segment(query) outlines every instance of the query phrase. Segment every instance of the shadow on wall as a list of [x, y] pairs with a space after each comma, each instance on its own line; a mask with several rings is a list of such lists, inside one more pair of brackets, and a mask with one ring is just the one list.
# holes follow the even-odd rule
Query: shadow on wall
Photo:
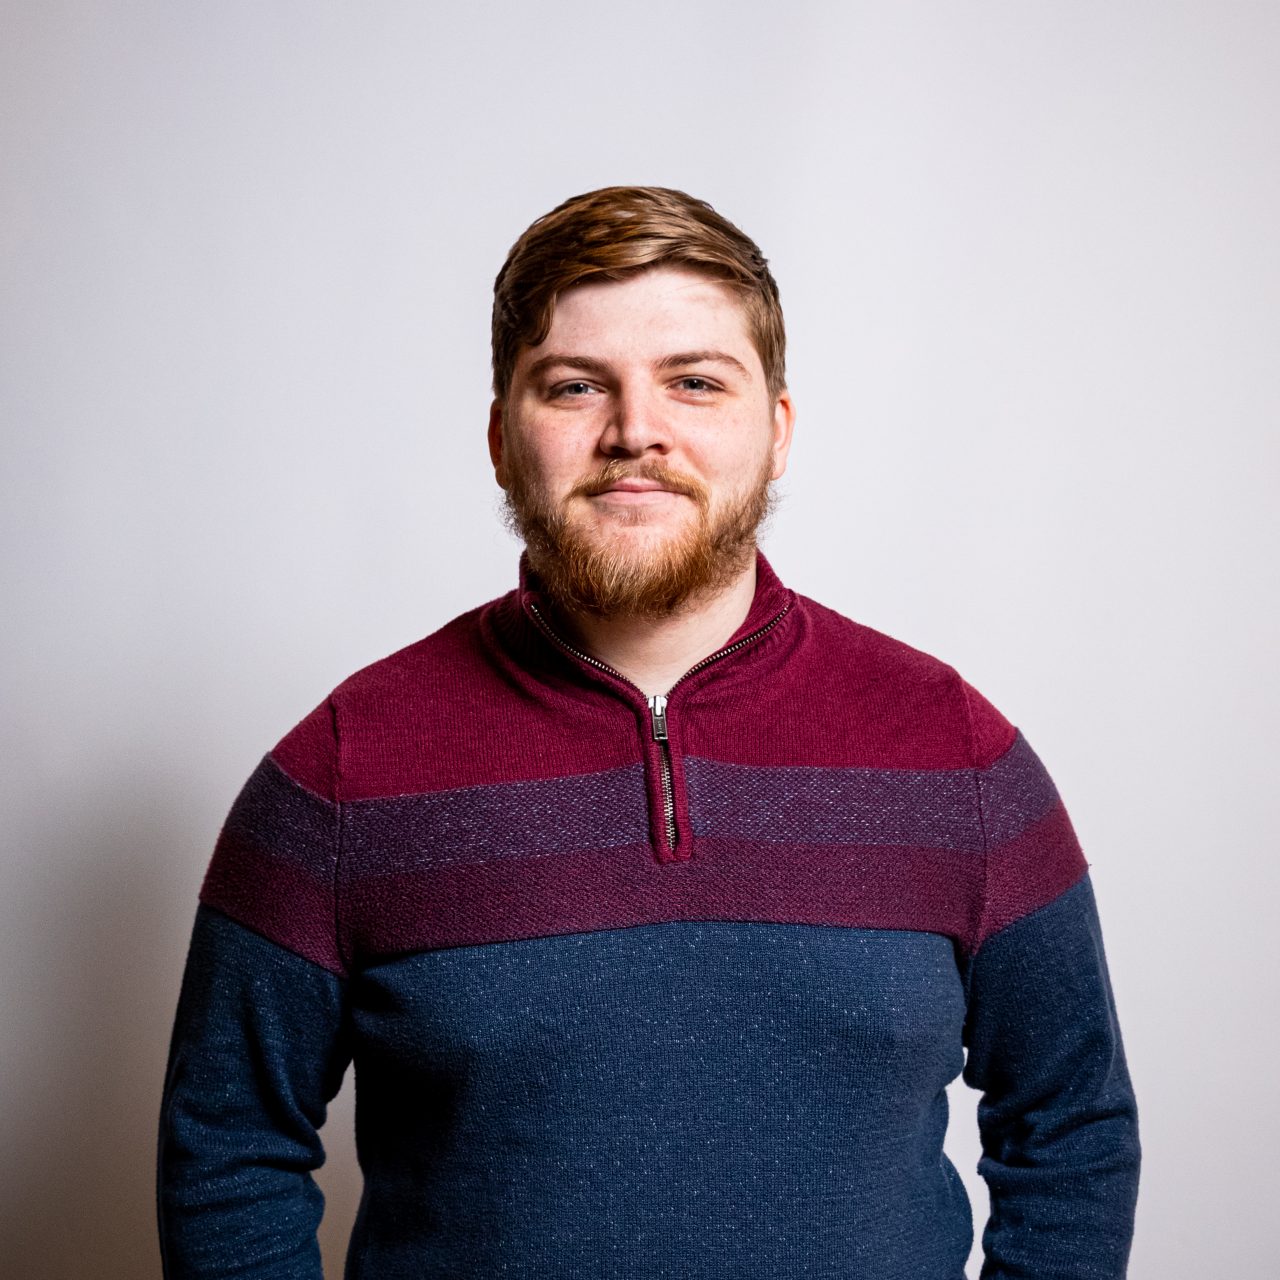
[[[45, 875], [29, 907], [41, 961], [42, 987], [29, 993], [20, 1026], [10, 1028], [6, 1090], [14, 1109], [13, 1140], [5, 1154], [5, 1190], [0, 1202], [0, 1250], [5, 1274], [46, 1280], [141, 1280], [162, 1275], [155, 1220], [155, 1155], [160, 1099], [169, 1038], [195, 905], [191, 867], [201, 867], [212, 847], [193, 855], [190, 816], [173, 812], [173, 792], [158, 788], [154, 802], [121, 786], [105, 794], [101, 806], [81, 792], [81, 807], [50, 820], [39, 865], [57, 870]], [[361, 1184], [352, 1143], [348, 1079], [324, 1132], [331, 1156], [319, 1179], [329, 1201], [322, 1236], [328, 1276], [337, 1279]]]

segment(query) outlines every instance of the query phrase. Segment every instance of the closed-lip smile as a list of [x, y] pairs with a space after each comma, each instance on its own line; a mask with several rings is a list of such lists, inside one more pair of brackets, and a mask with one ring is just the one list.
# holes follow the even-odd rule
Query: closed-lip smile
[[626, 478], [616, 482], [601, 492], [632, 492], [636, 493], [651, 492], [673, 492], [658, 482], [639, 478]]

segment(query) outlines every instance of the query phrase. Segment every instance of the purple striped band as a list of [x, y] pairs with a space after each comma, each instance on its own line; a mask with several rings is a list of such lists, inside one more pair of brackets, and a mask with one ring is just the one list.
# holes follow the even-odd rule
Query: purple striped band
[[218, 839], [201, 898], [336, 973], [345, 971], [336, 934], [341, 928], [344, 950], [363, 957], [669, 920], [728, 919], [917, 929], [949, 934], [971, 947], [1075, 882], [1087, 866], [1053, 783], [1020, 733], [1002, 758], [984, 771], [740, 766], [693, 757], [685, 761], [694, 838], [688, 861], [662, 864], [652, 854], [642, 765], [553, 779], [466, 787], [437, 793], [348, 802], [339, 808], [301, 787], [266, 756], [241, 790]]
[[621, 846], [647, 840], [649, 825], [643, 763], [625, 768], [549, 779], [468, 787], [430, 794], [351, 802], [343, 806], [344, 878], [418, 871], [460, 862], [470, 863]]

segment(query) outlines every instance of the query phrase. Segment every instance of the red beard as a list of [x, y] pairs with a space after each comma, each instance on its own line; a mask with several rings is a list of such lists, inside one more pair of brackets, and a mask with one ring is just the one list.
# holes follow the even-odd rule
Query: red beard
[[[639, 463], [614, 459], [574, 488], [561, 505], [554, 507], [521, 466], [512, 467], [505, 497], [506, 523], [526, 543], [530, 564], [549, 596], [564, 609], [606, 617], [665, 618], [692, 602], [716, 594], [746, 570], [754, 558], [758, 531], [776, 505], [771, 483], [772, 459], [768, 457], [751, 488], [712, 516], [709, 493], [701, 483], [654, 460]], [[600, 493], [624, 477], [649, 479], [690, 498], [697, 508], [697, 519], [648, 555], [611, 546], [608, 537], [590, 534], [564, 513], [574, 498]]]

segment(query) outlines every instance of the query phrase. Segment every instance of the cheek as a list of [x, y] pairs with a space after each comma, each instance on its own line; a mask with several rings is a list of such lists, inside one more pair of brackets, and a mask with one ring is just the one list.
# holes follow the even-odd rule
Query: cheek
[[549, 476], [563, 480], [567, 485], [575, 483], [593, 467], [593, 450], [590, 444], [570, 433], [563, 433], [548, 441], [543, 452], [543, 463]]
[[691, 461], [707, 479], [737, 489], [753, 484], [761, 470], [772, 461], [772, 431], [763, 429], [755, 417], [723, 422], [696, 442], [692, 442], [688, 454]]
[[524, 467], [539, 472], [547, 472], [555, 469], [566, 450], [566, 434], [533, 421], [524, 423], [511, 431], [508, 440], [508, 453]]
[[594, 457], [591, 445], [580, 438], [578, 433], [562, 430], [521, 441], [513, 458], [513, 464], [527, 477], [533, 480], [551, 496], [560, 496], [576, 485], [585, 477], [597, 468], [598, 460]]

